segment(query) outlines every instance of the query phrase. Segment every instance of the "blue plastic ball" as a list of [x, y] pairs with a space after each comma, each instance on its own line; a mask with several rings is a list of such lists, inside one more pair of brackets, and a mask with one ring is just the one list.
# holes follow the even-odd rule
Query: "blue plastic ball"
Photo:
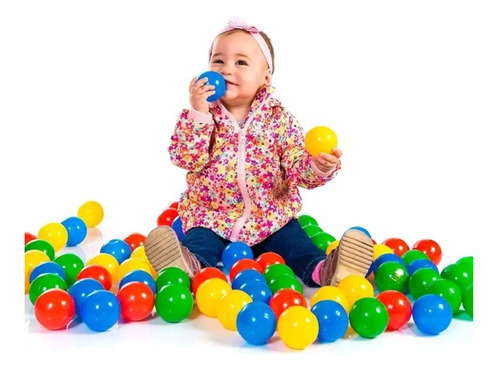
[[349, 324], [348, 314], [341, 304], [332, 300], [323, 300], [316, 303], [311, 309], [312, 313], [318, 318], [319, 327], [318, 342], [333, 342], [344, 336], [348, 328]]
[[182, 223], [179, 215], [173, 220], [171, 228], [174, 230], [177, 235], [179, 242], [181, 243], [185, 240], [186, 236], [183, 231], [182, 228]]
[[241, 287], [245, 284], [246, 284], [258, 281], [259, 282], [266, 283], [265, 277], [259, 272], [253, 269], [245, 269], [237, 274], [234, 278], [231, 284], [232, 289], [241, 289]]
[[104, 290], [98, 290], [90, 294], [84, 299], [80, 309], [80, 314], [83, 321], [91, 331], [102, 332], [107, 330], [113, 326], [118, 322], [120, 315], [120, 304], [118, 298], [111, 292]]
[[132, 282], [140, 282], [144, 283], [149, 286], [154, 294], [156, 294], [156, 284], [154, 279], [151, 274], [145, 271], [141, 270], [134, 270], [124, 275], [119, 284], [119, 290], [126, 284]]
[[236, 323], [237, 331], [244, 340], [250, 344], [255, 345], [265, 345], [273, 335], [276, 329], [276, 318], [274, 313], [271, 308], [267, 304], [260, 302], [251, 302], [243, 307], [237, 316]]
[[380, 265], [386, 262], [394, 261], [399, 263], [403, 266], [405, 266], [405, 264], [401, 257], [395, 254], [383, 254], [378, 257], [372, 264], [372, 270], [376, 275], [376, 272]]
[[227, 245], [223, 251], [222, 256], [222, 262], [225, 269], [229, 271], [235, 262], [244, 258], [254, 259], [253, 251], [250, 246], [246, 243], [239, 241], [235, 241], [237, 242], [232, 242]]
[[215, 86], [215, 94], [207, 98], [207, 102], [213, 102], [221, 98], [224, 94], [226, 90], [226, 81], [222, 75], [214, 71], [208, 71], [201, 74], [198, 79], [206, 77], [208, 78], [207, 84]]
[[42, 274], [47, 273], [51, 273], [55, 274], [59, 276], [64, 280], [66, 281], [66, 274], [63, 268], [58, 264], [54, 262], [50, 261], [48, 262], [44, 262], [35, 267], [30, 274], [29, 279], [30, 284], [32, 283], [34, 279], [35, 279]]
[[371, 234], [364, 228], [360, 226], [355, 226], [348, 229], [354, 229], [359, 230], [366, 234], [369, 238], [371, 238]]
[[426, 294], [417, 299], [414, 303], [412, 311], [413, 320], [417, 328], [423, 333], [431, 335], [436, 335], [448, 328], [452, 320], [452, 309], [446, 299], [434, 294]]
[[438, 273], [439, 273], [439, 271], [436, 265], [431, 261], [427, 259], [416, 259], [407, 265], [406, 268], [410, 276], [414, 274], [418, 269], [423, 268], [430, 268], [434, 270]]
[[68, 292], [74, 300], [75, 304], [75, 314], [80, 316], [80, 308], [85, 298], [92, 293], [99, 290], [104, 290], [103, 286], [100, 282], [95, 279], [91, 278], [84, 278], [77, 281], [69, 288]]
[[87, 234], [87, 227], [85, 223], [81, 218], [77, 217], [69, 217], [61, 223], [64, 226], [68, 233], [68, 237], [67, 246], [75, 246], [81, 243], [86, 238]]
[[107, 253], [115, 257], [120, 265], [122, 263], [127, 259], [129, 259], [132, 251], [130, 246], [124, 241], [120, 239], [113, 239], [101, 246], [100, 253]]
[[253, 281], [251, 282], [244, 283], [240, 286], [240, 290], [244, 291], [251, 297], [253, 302], [262, 302], [268, 304], [272, 296], [272, 292], [269, 286], [263, 281]]

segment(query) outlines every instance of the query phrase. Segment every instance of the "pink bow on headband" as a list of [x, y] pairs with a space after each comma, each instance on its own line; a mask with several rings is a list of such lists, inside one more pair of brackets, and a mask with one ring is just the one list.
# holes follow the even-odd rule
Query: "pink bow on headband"
[[221, 33], [229, 31], [235, 29], [241, 29], [253, 34], [254, 33], [259, 33], [259, 30], [255, 26], [248, 24], [243, 20], [240, 18], [236, 17], [229, 19], [228, 25], [225, 29], [221, 31]]
[[[229, 20], [228, 24], [217, 36], [223, 33], [236, 29], [240, 29], [248, 32], [255, 40], [258, 44], [265, 58], [269, 68], [272, 69], [272, 58], [269, 47], [259, 32], [258, 28], [252, 25], [248, 24], [240, 18], [234, 17]], [[209, 58], [211, 57], [212, 51], [212, 46], [209, 51]]]

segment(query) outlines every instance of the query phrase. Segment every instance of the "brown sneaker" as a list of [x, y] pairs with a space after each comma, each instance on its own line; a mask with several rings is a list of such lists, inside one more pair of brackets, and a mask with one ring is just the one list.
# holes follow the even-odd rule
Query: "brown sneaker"
[[153, 267], [158, 273], [164, 268], [173, 266], [182, 269], [191, 279], [201, 268], [201, 264], [195, 256], [186, 248], [181, 245], [174, 230], [168, 226], [162, 225], [152, 230], [148, 235], [145, 241], [145, 252], [148, 259]]
[[354, 229], [349, 229], [343, 235], [337, 248], [328, 255], [320, 270], [320, 280], [322, 285], [337, 286], [342, 279], [350, 275], [356, 275], [365, 277], [369, 269], [373, 259], [373, 242], [366, 234], [361, 231]]

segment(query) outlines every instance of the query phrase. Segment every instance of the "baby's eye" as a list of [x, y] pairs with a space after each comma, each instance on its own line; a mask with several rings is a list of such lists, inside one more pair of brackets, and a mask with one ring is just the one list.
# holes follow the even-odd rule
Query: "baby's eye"
[[223, 63], [224, 62], [220, 59], [216, 59], [211, 62], [217, 64]]
[[248, 65], [246, 61], [242, 60], [238, 60], [237, 63], [239, 65]]

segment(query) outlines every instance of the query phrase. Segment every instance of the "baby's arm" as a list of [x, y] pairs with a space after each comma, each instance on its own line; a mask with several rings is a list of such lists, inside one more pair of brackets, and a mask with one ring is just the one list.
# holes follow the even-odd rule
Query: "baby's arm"
[[286, 112], [288, 125], [281, 158], [281, 163], [286, 172], [288, 178], [299, 186], [305, 188], [314, 188], [323, 185], [336, 176], [341, 167], [340, 158], [342, 152], [338, 149], [334, 150], [331, 154], [327, 154], [313, 157], [306, 151], [304, 143], [304, 133], [303, 129], [295, 118], [288, 112]]
[[189, 110], [183, 110], [178, 119], [172, 136], [170, 145], [168, 149], [172, 163], [177, 166], [190, 171], [196, 172], [201, 170], [209, 161], [210, 141], [214, 126], [212, 115], [199, 112], [193, 109]]
[[169, 149], [170, 157], [173, 164], [186, 170], [196, 172], [201, 170], [209, 161], [210, 139], [213, 131], [214, 125], [212, 116], [209, 112], [209, 105], [207, 101], [208, 97], [214, 94], [214, 86], [210, 85], [205, 85], [208, 80], [206, 77], [198, 80], [197, 76], [190, 81], [189, 89], [189, 93], [191, 109], [183, 111], [178, 118]]

